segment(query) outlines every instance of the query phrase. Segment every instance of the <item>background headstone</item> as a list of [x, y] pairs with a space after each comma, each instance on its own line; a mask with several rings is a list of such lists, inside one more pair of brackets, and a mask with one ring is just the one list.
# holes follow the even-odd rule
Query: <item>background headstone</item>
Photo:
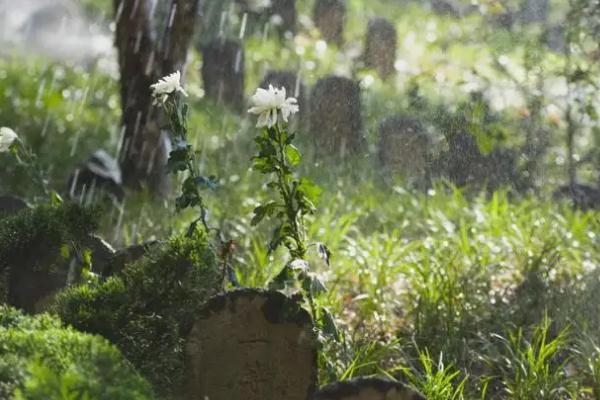
[[210, 300], [196, 320], [186, 342], [185, 348], [187, 381], [183, 398], [190, 400], [231, 400], [235, 399], [254, 400], [309, 400], [316, 389], [317, 367], [316, 341], [310, 316], [297, 303], [281, 293], [247, 289], [222, 294]]
[[23, 209], [27, 208], [27, 203], [20, 199], [16, 197], [12, 196], [0, 196], [0, 217], [11, 215]]
[[385, 119], [380, 125], [379, 159], [382, 165], [386, 170], [404, 173], [407, 177], [411, 177], [421, 181], [426, 178], [428, 165], [430, 141], [420, 121], [412, 118], [405, 118], [401, 116], [396, 116]]
[[95, 152], [88, 160], [88, 161], [74, 172], [69, 179], [68, 186], [69, 196], [76, 199], [80, 197], [83, 201], [89, 196], [93, 196], [98, 191], [104, 191], [114, 196], [120, 201], [124, 196], [123, 183], [121, 169], [117, 160], [104, 150], [100, 149]]
[[316, 84], [311, 95], [310, 114], [310, 130], [314, 137], [315, 143], [319, 152], [326, 155], [343, 157], [347, 154], [356, 154], [364, 147], [363, 124], [361, 110], [360, 88], [358, 83], [346, 78], [335, 76], [329, 76], [319, 80]]
[[367, 67], [375, 69], [383, 79], [389, 76], [395, 71], [394, 65], [396, 60], [397, 42], [397, 32], [394, 24], [383, 18], [374, 18], [369, 21], [366, 38], [364, 59]]
[[524, 23], [546, 22], [548, 19], [550, 11], [550, 4], [549, 0], [523, 0], [521, 7], [521, 16]]
[[204, 46], [202, 50], [203, 55], [202, 74], [203, 83], [207, 97], [227, 106], [238, 112], [242, 112], [244, 105], [244, 92], [245, 58], [244, 49], [241, 43], [233, 40], [217, 39]]
[[137, 245], [133, 245], [115, 252], [105, 266], [98, 271], [103, 275], [101, 276], [107, 277], [118, 274], [124, 269], [126, 265], [133, 263], [139, 260], [161, 244], [161, 241], [150, 241]]
[[460, 133], [448, 138], [448, 150], [441, 153], [438, 158], [434, 161], [432, 168], [432, 174], [444, 176], [457, 186], [462, 187], [480, 182], [485, 163], [483, 155], [482, 155], [474, 137], [467, 133]]
[[295, 33], [297, 26], [297, 19], [296, 0], [271, 0], [272, 5], [270, 9], [271, 18], [271, 22], [279, 22], [278, 27], [281, 33], [290, 32]]
[[317, 0], [313, 10], [313, 19], [322, 36], [325, 41], [335, 43], [339, 45], [343, 44], [344, 27], [347, 9], [345, 0]]
[[314, 396], [314, 400], [425, 400], [424, 396], [406, 387], [400, 383], [380, 378], [359, 378], [354, 380], [338, 382], [327, 386], [318, 391]]

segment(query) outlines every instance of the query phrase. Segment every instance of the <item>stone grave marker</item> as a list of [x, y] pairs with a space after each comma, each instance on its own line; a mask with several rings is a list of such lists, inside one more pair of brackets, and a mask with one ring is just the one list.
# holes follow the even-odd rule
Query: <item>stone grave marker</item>
[[358, 83], [347, 78], [336, 76], [329, 76], [319, 80], [316, 84], [311, 96], [310, 113], [310, 131], [314, 138], [318, 152], [325, 156], [342, 157], [348, 154], [356, 154], [364, 148], [363, 125], [361, 110], [360, 88]]
[[338, 45], [342, 45], [344, 41], [344, 27], [347, 10], [346, 1], [344, 0], [316, 0], [313, 11], [313, 19], [324, 40]]
[[23, 200], [13, 196], [0, 196], [0, 220], [4, 216], [8, 216], [18, 212], [28, 207], [27, 204]]
[[385, 170], [404, 173], [407, 177], [411, 177], [422, 181], [426, 176], [428, 167], [430, 142], [420, 121], [413, 118], [407, 118], [400, 116], [394, 116], [386, 119], [381, 123], [379, 128], [380, 136], [379, 148], [378, 152], [380, 161]]
[[185, 349], [187, 380], [182, 398], [190, 400], [310, 400], [316, 388], [317, 368], [316, 340], [310, 315], [295, 302], [281, 293], [249, 289], [243, 289], [219, 295], [209, 301], [196, 320], [186, 342]]
[[425, 400], [424, 396], [404, 386], [403, 384], [385, 379], [377, 378], [360, 378], [352, 380], [337, 382], [327, 386], [318, 391], [314, 396], [314, 400]]
[[117, 160], [106, 151], [100, 148], [79, 168], [69, 177], [68, 185], [69, 197], [83, 201], [93, 197], [99, 191], [103, 191], [110, 194], [120, 200], [124, 197], [124, 193], [121, 169]]
[[394, 66], [396, 59], [397, 43], [397, 32], [393, 23], [383, 18], [374, 18], [369, 21], [367, 30], [365, 48], [364, 60], [367, 67], [375, 69], [382, 78], [386, 78], [393, 74], [395, 70]]

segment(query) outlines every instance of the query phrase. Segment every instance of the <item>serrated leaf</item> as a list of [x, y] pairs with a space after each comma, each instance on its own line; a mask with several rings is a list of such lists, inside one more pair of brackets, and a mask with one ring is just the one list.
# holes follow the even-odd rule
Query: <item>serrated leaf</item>
[[286, 288], [289, 284], [294, 282], [295, 278], [294, 271], [286, 265], [272, 281], [270, 282], [268, 286], [270, 290], [282, 290]]
[[261, 222], [265, 217], [273, 215], [278, 205], [274, 200], [270, 202], [259, 206], [254, 209], [254, 215], [251, 222], [251, 226], [255, 226]]
[[320, 321], [321, 327], [323, 334], [324, 334], [333, 338], [337, 341], [340, 336], [339, 330], [336, 323], [334, 318], [330, 311], [325, 307], [321, 307], [321, 312]]

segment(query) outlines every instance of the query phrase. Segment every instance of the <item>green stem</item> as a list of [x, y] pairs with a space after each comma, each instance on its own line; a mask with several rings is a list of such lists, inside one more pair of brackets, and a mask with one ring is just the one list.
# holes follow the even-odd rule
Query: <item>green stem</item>
[[288, 219], [292, 228], [292, 235], [296, 245], [296, 250], [290, 250], [293, 257], [304, 259], [306, 254], [306, 249], [302, 237], [302, 233], [298, 221], [298, 211], [294, 204], [293, 195], [293, 191], [286, 176], [284, 171], [289, 169], [286, 156], [285, 149], [286, 144], [283, 141], [282, 133], [278, 125], [275, 125], [276, 139], [279, 151], [278, 158], [279, 169], [277, 173], [280, 191], [283, 198]]

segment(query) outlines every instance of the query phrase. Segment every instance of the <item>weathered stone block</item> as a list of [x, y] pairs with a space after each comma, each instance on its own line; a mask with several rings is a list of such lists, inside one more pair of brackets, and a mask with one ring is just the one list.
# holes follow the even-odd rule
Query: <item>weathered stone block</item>
[[375, 69], [383, 79], [394, 73], [397, 47], [397, 32], [394, 24], [383, 18], [374, 18], [369, 21], [366, 38], [364, 59], [367, 67]]
[[346, 17], [347, 9], [345, 0], [317, 0], [313, 10], [313, 18], [316, 26], [319, 30], [323, 38], [328, 42], [335, 43], [339, 45], [343, 44], [344, 26]]
[[354, 380], [338, 382], [327, 386], [318, 391], [314, 397], [314, 400], [425, 400], [424, 396], [406, 387], [400, 383], [380, 378], [359, 378]]
[[400, 116], [394, 116], [383, 121], [380, 126], [379, 158], [384, 169], [403, 173], [407, 176], [421, 180], [426, 177], [429, 159], [429, 152], [430, 142], [420, 121], [412, 118], [407, 118]]
[[280, 293], [246, 289], [220, 295], [210, 300], [195, 322], [185, 345], [187, 381], [183, 398], [191, 400], [309, 400], [315, 390], [317, 372], [315, 338], [310, 315], [294, 301]]
[[361, 110], [360, 88], [358, 83], [346, 78], [335, 76], [330, 76], [320, 79], [317, 83], [311, 96], [310, 125], [310, 131], [313, 136], [319, 153], [331, 156], [338, 156], [343, 157], [348, 154], [357, 154], [364, 148], [363, 125]]

